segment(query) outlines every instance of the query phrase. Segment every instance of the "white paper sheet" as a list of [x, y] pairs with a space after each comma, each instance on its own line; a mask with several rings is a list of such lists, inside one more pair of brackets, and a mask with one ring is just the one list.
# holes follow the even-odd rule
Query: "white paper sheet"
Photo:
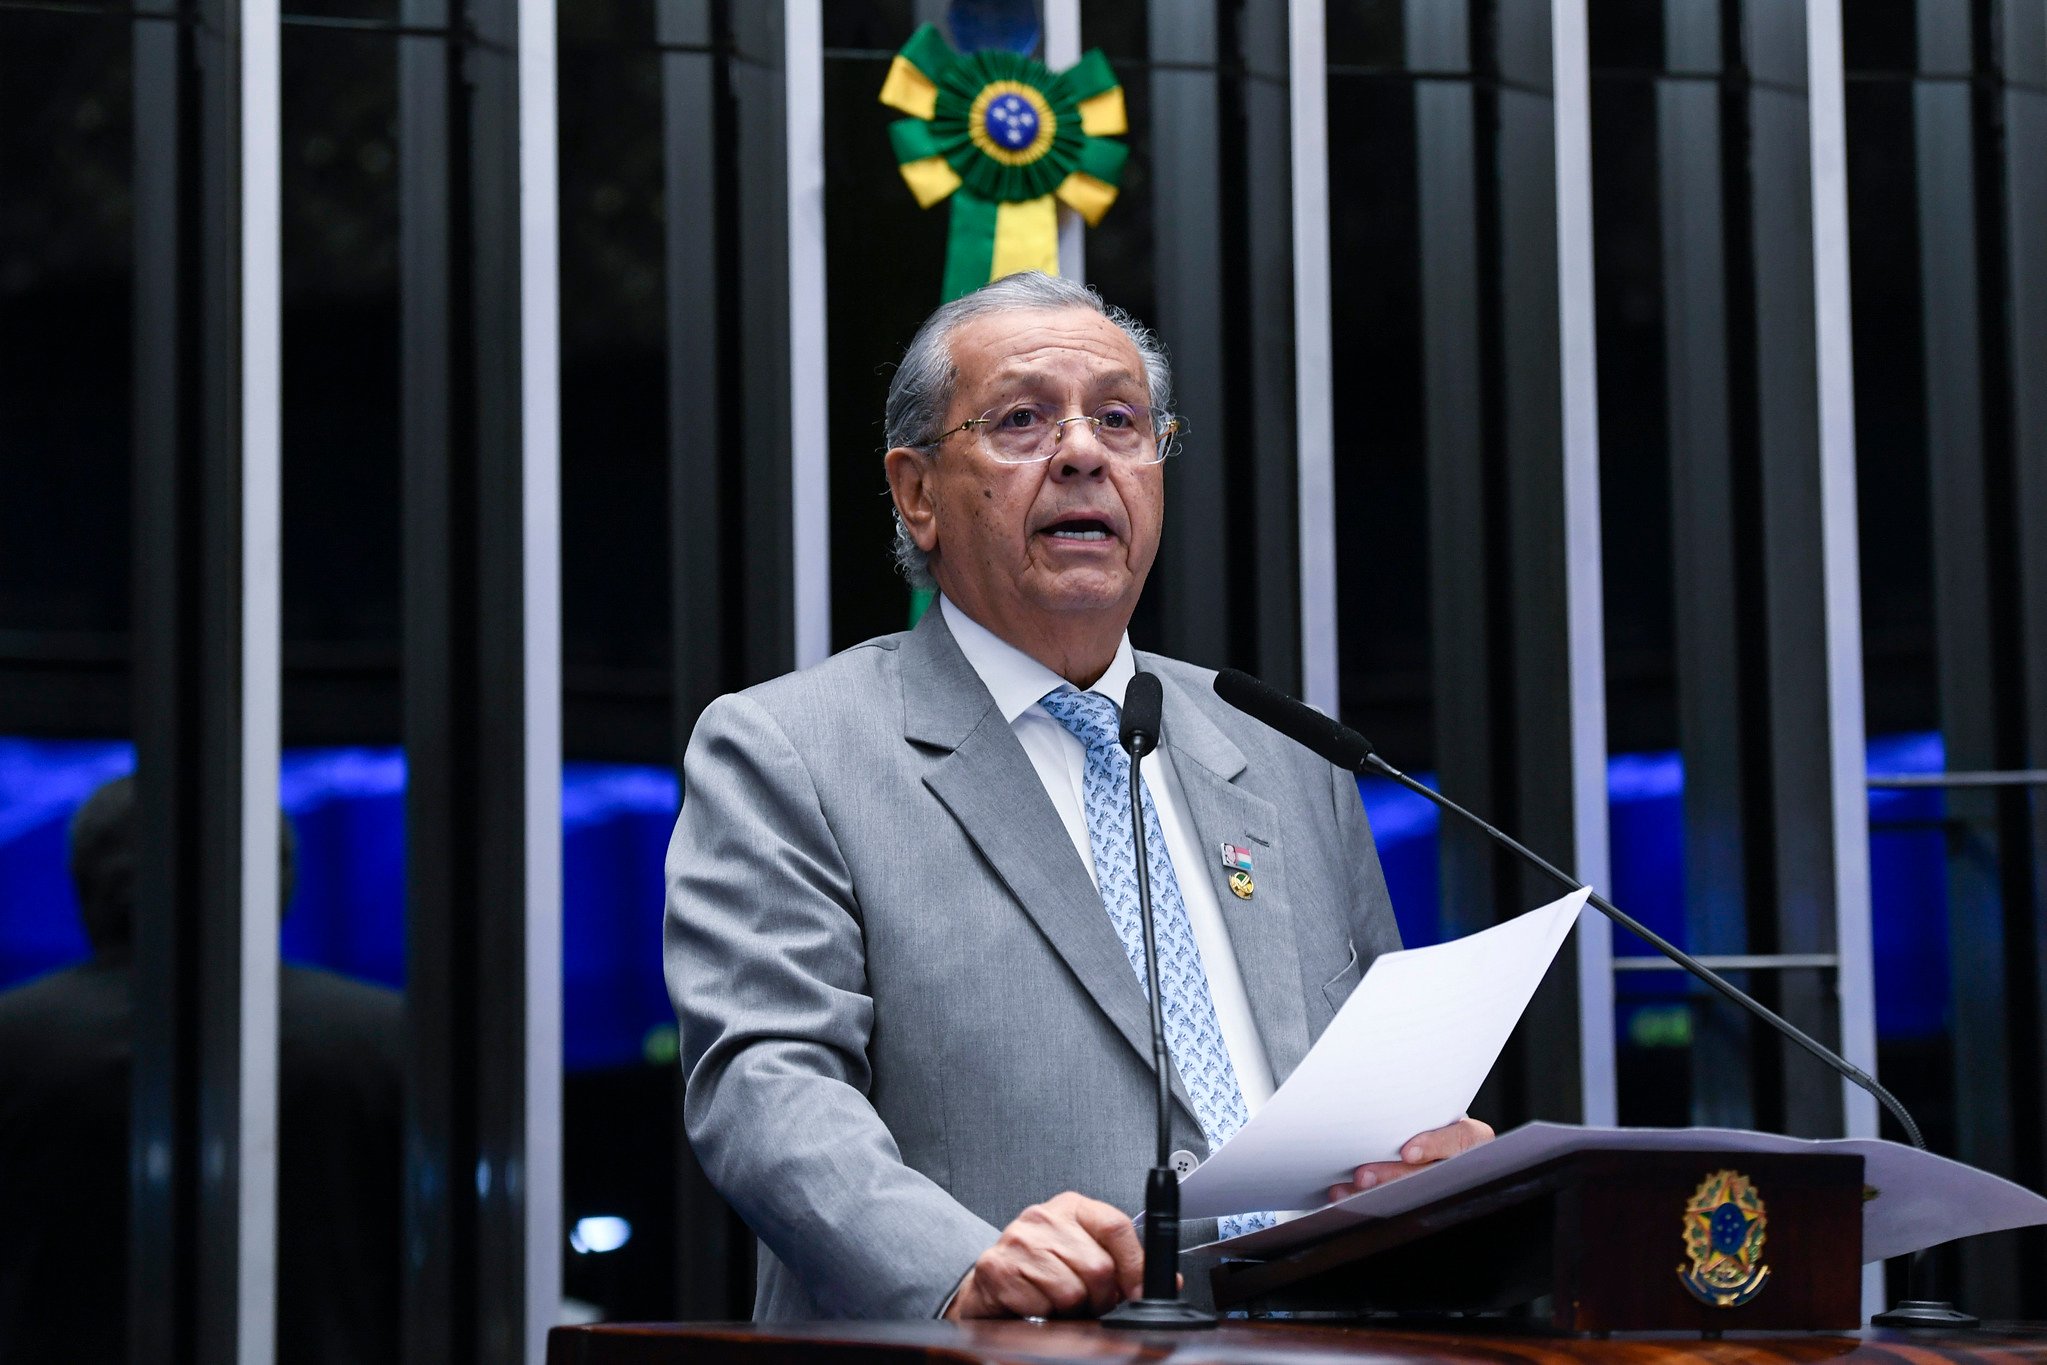
[[1463, 1117], [1590, 894], [1581, 889], [1537, 910], [1453, 942], [1380, 955], [1303, 1061], [1264, 1108], [1181, 1184], [1182, 1218], [1192, 1219], [1255, 1211], [1314, 1208], [1323, 1204], [1330, 1185], [1348, 1180], [1357, 1164], [1398, 1159], [1399, 1146], [1415, 1135]]
[[1939, 1156], [1881, 1139], [1800, 1139], [1739, 1129], [1625, 1129], [1530, 1123], [1448, 1161], [1266, 1230], [1183, 1252], [1183, 1274], [1203, 1273], [1225, 1257], [1262, 1259], [1359, 1224], [1392, 1217], [1579, 1150], [1710, 1151], [1770, 1153], [1810, 1152], [1861, 1155], [1865, 1160], [1865, 1184], [1879, 1192], [1864, 1205], [1863, 1257], [1866, 1262], [1886, 1259], [1959, 1238], [2047, 1222], [2047, 1199], [2007, 1180]]

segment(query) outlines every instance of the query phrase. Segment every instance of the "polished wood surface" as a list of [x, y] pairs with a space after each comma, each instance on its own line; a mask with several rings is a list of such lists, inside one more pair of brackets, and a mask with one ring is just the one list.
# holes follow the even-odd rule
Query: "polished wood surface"
[[1669, 1335], [1608, 1338], [1239, 1321], [1208, 1331], [1171, 1335], [1112, 1332], [1092, 1323], [864, 1323], [667, 1325], [621, 1324], [555, 1328], [549, 1339], [548, 1365], [761, 1365], [784, 1361], [817, 1361], [829, 1365], [880, 1365], [884, 1362], [930, 1362], [941, 1365], [1054, 1365], [1058, 1362], [1165, 1362], [1182, 1365], [1387, 1365], [1393, 1362], [1448, 1361], [1487, 1365], [1567, 1365], [1661, 1365], [1682, 1360], [1731, 1365], [1844, 1361], [1860, 1365], [1918, 1365], [1922, 1362], [1975, 1361], [2047, 1365], [2047, 1324], [1999, 1325], [1982, 1331], [1933, 1334], [1885, 1332], [1732, 1335], [1719, 1339]]

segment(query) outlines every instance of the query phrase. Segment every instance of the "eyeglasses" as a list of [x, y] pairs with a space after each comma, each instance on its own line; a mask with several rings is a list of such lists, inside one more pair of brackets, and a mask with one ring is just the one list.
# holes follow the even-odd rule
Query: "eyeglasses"
[[1112, 458], [1135, 465], [1158, 464], [1174, 452], [1182, 425], [1178, 418], [1157, 418], [1146, 405], [1117, 402], [1106, 403], [1089, 413], [1060, 418], [1049, 404], [1028, 401], [1000, 406], [966, 421], [921, 444], [926, 448], [937, 446], [951, 435], [980, 428], [984, 450], [996, 461], [1010, 465], [1050, 461], [1056, 454], [1069, 424], [1088, 423], [1096, 440]]

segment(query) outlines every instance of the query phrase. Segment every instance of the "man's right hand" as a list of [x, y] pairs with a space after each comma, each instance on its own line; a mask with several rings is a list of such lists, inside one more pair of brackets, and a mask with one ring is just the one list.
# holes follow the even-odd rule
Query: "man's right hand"
[[948, 1319], [1101, 1315], [1124, 1299], [1140, 1296], [1143, 1279], [1143, 1248], [1130, 1216], [1113, 1206], [1069, 1191], [1026, 1209], [1004, 1229], [996, 1243], [980, 1256], [961, 1284], [945, 1314]]

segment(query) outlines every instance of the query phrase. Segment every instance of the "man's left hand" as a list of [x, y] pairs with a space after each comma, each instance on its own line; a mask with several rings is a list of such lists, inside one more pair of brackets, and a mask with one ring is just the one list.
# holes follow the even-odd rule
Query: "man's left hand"
[[1402, 1146], [1400, 1160], [1365, 1164], [1357, 1167], [1350, 1182], [1331, 1186], [1328, 1191], [1329, 1202], [1336, 1202], [1388, 1181], [1409, 1174], [1490, 1140], [1495, 1136], [1493, 1129], [1484, 1122], [1466, 1117], [1444, 1127], [1418, 1134]]

